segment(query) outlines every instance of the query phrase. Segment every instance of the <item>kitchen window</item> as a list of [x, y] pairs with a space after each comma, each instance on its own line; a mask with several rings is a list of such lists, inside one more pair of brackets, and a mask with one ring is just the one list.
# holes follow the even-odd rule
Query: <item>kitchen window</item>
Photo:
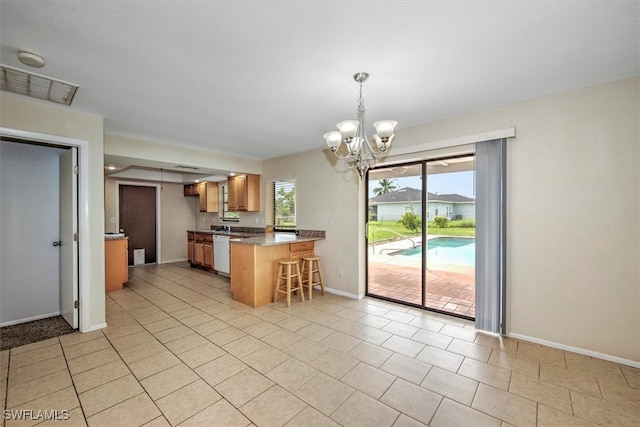
[[275, 230], [286, 231], [292, 231], [296, 230], [296, 179], [290, 179], [288, 180], [281, 180], [267, 183], [265, 187], [265, 221], [267, 226], [273, 226]]
[[239, 212], [230, 212], [228, 209], [228, 185], [223, 183], [222, 188], [222, 200], [223, 204], [222, 217], [222, 221], [228, 221], [239, 222]]

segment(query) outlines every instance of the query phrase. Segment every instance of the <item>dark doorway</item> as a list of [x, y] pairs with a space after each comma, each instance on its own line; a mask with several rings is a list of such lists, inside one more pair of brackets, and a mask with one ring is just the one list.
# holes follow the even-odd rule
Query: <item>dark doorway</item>
[[119, 185], [119, 227], [129, 238], [128, 265], [134, 265], [134, 250], [139, 249], [145, 249], [145, 263], [154, 263], [157, 261], [156, 256], [156, 187], [128, 185]]

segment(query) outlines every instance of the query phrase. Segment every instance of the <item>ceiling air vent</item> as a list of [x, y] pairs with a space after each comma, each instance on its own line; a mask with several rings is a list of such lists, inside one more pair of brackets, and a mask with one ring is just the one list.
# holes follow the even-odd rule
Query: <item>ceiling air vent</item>
[[49, 77], [29, 72], [5, 65], [0, 64], [0, 90], [2, 90], [57, 103], [66, 105], [70, 105], [79, 86], [75, 84], [59, 80]]
[[184, 169], [197, 170], [200, 168], [196, 167], [183, 165], [176, 165], [176, 168], [179, 169]]

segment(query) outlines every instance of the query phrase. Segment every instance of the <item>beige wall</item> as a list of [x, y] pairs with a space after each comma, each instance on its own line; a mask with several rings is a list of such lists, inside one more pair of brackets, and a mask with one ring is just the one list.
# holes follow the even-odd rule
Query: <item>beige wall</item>
[[[534, 340], [640, 362], [640, 201], [639, 104], [638, 79], [630, 79], [399, 131], [393, 147], [404, 148], [475, 134], [515, 127], [517, 137], [510, 141], [508, 149], [508, 331], [512, 334]], [[302, 227], [327, 229], [327, 239], [318, 245], [329, 286], [351, 294], [361, 294], [364, 275], [361, 223], [364, 197], [355, 184], [343, 181], [345, 176], [332, 170], [324, 153], [318, 150], [264, 161], [264, 178], [276, 178], [280, 175], [298, 177], [298, 217]], [[338, 268], [346, 269], [342, 279], [335, 276]], [[427, 158], [429, 152], [418, 154]], [[335, 226], [328, 225], [333, 217]]]
[[[332, 153], [328, 151], [314, 150], [269, 160], [263, 162], [263, 181], [271, 181], [279, 179], [296, 178], [297, 227], [301, 229], [326, 230], [326, 240], [316, 242], [316, 253], [322, 257], [323, 275], [326, 285], [334, 291], [352, 296], [362, 296], [364, 292], [364, 279], [359, 273], [359, 265], [365, 266], [359, 254], [364, 254], [364, 250], [360, 250], [361, 241], [360, 236], [364, 237], [364, 227], [361, 220], [364, 216], [359, 200], [359, 179], [351, 170], [347, 171], [342, 163], [337, 163]], [[343, 275], [339, 277], [338, 270], [343, 270]]]
[[[640, 362], [640, 225], [639, 89], [635, 78], [399, 131], [393, 146], [403, 148], [510, 127], [516, 127], [517, 137], [508, 144], [508, 330], [514, 335]], [[317, 252], [323, 259], [327, 285], [338, 292], [361, 296], [364, 289], [364, 187], [325, 151], [313, 151], [267, 160], [244, 171], [262, 173], [263, 181], [291, 177], [298, 179], [298, 220], [300, 228], [327, 230], [327, 239], [317, 244]], [[1, 126], [83, 139], [90, 142], [90, 211], [91, 320], [93, 326], [104, 321], [103, 266], [103, 244], [104, 212], [102, 158], [102, 119], [2, 94]], [[113, 137], [107, 145], [109, 154], [188, 163], [200, 155], [196, 151], [162, 146], [158, 157], [158, 144]], [[261, 212], [241, 215], [243, 225], [255, 225], [255, 219], [264, 220]], [[212, 154], [199, 165], [210, 167], [222, 158]], [[174, 225], [168, 217], [165, 226], [181, 231], [183, 224]], [[615, 209], [602, 209], [605, 203]]]
[[211, 169], [219, 169], [245, 173], [261, 174], [261, 161], [247, 158], [183, 147], [166, 143], [112, 134], [104, 134], [104, 154], [139, 159], [166, 162], [178, 165], [187, 165]]
[[60, 107], [47, 103], [29, 100], [25, 98], [1, 93], [0, 98], [0, 123], [2, 127], [88, 141], [88, 170], [80, 172], [88, 174], [89, 198], [87, 206], [79, 206], [81, 219], [87, 216], [88, 248], [80, 248], [85, 264], [81, 264], [81, 280], [85, 279], [88, 293], [83, 295], [81, 288], [80, 326], [83, 331], [101, 327], [105, 321], [104, 271], [103, 198], [103, 119], [97, 116], [75, 112], [66, 107]]
[[[245, 173], [262, 174], [262, 162], [257, 160], [171, 145], [166, 143], [119, 135], [105, 134], [105, 155], [111, 155], [135, 159], [150, 160], [175, 164], [181, 164], [210, 169], [218, 169]], [[195, 207], [189, 228], [208, 229], [213, 225], [218, 226], [222, 224], [217, 213], [202, 213]], [[230, 223], [234, 226], [264, 227], [264, 207], [261, 205], [261, 212], [241, 212], [239, 223]], [[191, 197], [186, 199], [193, 205], [195, 198]], [[264, 191], [261, 185], [261, 200], [263, 200]], [[105, 229], [109, 229], [110, 225], [105, 223]]]
[[399, 144], [407, 145], [515, 126], [517, 135], [508, 146], [508, 328], [510, 333], [634, 360], [640, 362], [640, 278], [638, 264], [640, 257], [640, 203], [639, 102], [638, 79], [630, 79], [411, 129], [398, 135]]

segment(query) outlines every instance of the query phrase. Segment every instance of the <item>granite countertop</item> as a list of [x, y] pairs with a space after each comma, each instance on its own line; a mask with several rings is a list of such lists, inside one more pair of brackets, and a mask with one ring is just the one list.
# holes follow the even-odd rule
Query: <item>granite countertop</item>
[[260, 246], [272, 246], [293, 243], [323, 240], [325, 236], [309, 236], [297, 235], [293, 233], [279, 233], [267, 233], [257, 237], [243, 238], [234, 238], [230, 239], [230, 243], [235, 243], [247, 245]]
[[124, 233], [105, 233], [105, 240], [124, 240], [129, 239], [129, 237], [124, 235]]
[[202, 234], [207, 234], [229, 236], [232, 238], [239, 238], [252, 237], [250, 238], [264, 236], [265, 233], [251, 232], [243, 232], [233, 231], [229, 232], [227, 231], [213, 230], [209, 230], [205, 229], [203, 230], [187, 230], [187, 232], [190, 232]]
[[297, 233], [287, 232], [275, 232], [265, 233], [265, 229], [246, 227], [238, 227], [228, 231], [223, 231], [207, 229], [199, 230], [187, 230], [188, 232], [204, 234], [225, 235], [230, 237], [229, 241], [232, 243], [257, 246], [272, 246], [300, 242], [304, 242], [322, 240], [325, 238], [325, 231], [321, 230], [298, 230]]

